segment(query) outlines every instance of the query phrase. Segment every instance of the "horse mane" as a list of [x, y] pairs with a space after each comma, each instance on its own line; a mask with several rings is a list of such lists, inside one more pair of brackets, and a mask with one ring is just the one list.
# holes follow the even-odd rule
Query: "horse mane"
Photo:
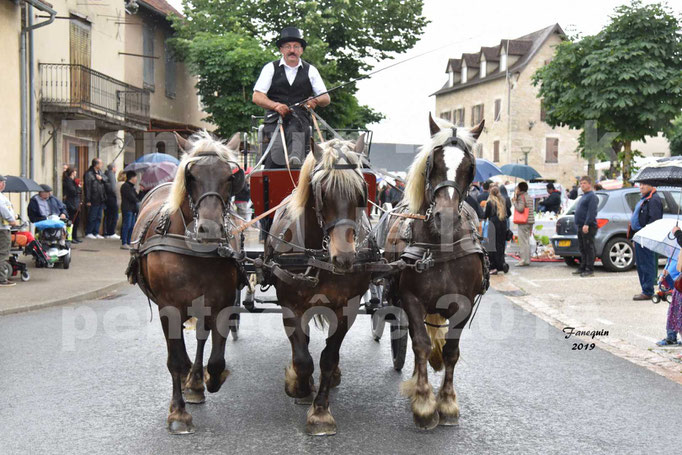
[[468, 128], [458, 127], [447, 121], [439, 118], [434, 120], [441, 129], [441, 130], [430, 138], [420, 149], [409, 169], [406, 179], [407, 180], [404, 193], [404, 197], [407, 202], [410, 212], [417, 213], [421, 208], [425, 197], [426, 175], [426, 166], [428, 157], [431, 155], [434, 149], [446, 143], [453, 134], [452, 128], [456, 128], [457, 137], [463, 140], [469, 149], [474, 145], [476, 141]]
[[[288, 210], [293, 220], [302, 215], [310, 198], [311, 184], [323, 184], [323, 190], [334, 194], [338, 197], [345, 198], [349, 200], [353, 198], [359, 193], [364, 192], [365, 181], [361, 171], [361, 165], [362, 161], [360, 155], [354, 151], [355, 142], [338, 139], [334, 139], [320, 144], [322, 154], [319, 163], [312, 152], [308, 155], [300, 171], [298, 184], [288, 205]], [[356, 169], [351, 171], [333, 168], [340, 156], [339, 151], [344, 152], [350, 163], [356, 165]], [[344, 159], [340, 164], [346, 164]], [[314, 171], [318, 168], [318, 172]]]
[[236, 151], [229, 149], [226, 143], [222, 140], [215, 139], [205, 130], [201, 130], [191, 136], [188, 140], [190, 144], [189, 150], [184, 153], [178, 167], [166, 204], [167, 210], [171, 213], [179, 210], [188, 193], [185, 186], [185, 170], [187, 164], [198, 160], [203, 156], [216, 153], [219, 159], [225, 162], [233, 161], [238, 161], [236, 155]]

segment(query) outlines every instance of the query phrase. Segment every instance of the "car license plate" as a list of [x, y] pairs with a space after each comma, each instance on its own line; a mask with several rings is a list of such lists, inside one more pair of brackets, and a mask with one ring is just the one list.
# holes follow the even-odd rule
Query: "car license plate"
[[569, 240], [561, 240], [557, 242], [557, 246], [560, 247], [570, 247], [571, 245], [571, 241]]

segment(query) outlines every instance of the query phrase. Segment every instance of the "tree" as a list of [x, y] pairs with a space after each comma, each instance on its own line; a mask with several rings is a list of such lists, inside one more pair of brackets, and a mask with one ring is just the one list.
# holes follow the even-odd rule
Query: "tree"
[[669, 142], [670, 149], [671, 155], [676, 156], [682, 156], [682, 113], [673, 121], [671, 126], [666, 133], [666, 136]]
[[[631, 143], [667, 130], [671, 121], [682, 110], [682, 35], [680, 31], [680, 20], [673, 15], [669, 7], [659, 4], [644, 5], [638, 0], [630, 4], [617, 7], [608, 25], [596, 35], [560, 44], [552, 61], [534, 74], [533, 83], [540, 86], [538, 97], [542, 98], [547, 112], [546, 122], [552, 126], [567, 126], [577, 129], [583, 128], [586, 121], [595, 120], [598, 130], [618, 132], [615, 142], [622, 142], [622, 173], [624, 182], [629, 182], [633, 157]], [[586, 145], [582, 152], [589, 158], [596, 158], [595, 152]]]
[[[238, 119], [238, 113], [249, 114], [262, 111], [251, 104], [251, 93], [261, 67], [268, 61], [277, 58], [276, 40], [281, 29], [287, 26], [296, 26], [303, 30], [308, 45], [302, 57], [318, 68], [328, 88], [366, 74], [377, 60], [389, 58], [413, 47], [428, 22], [422, 15], [423, 0], [385, 0], [378, 2], [367, 0], [307, 0], [225, 0], [218, 2], [211, 0], [184, 0], [184, 18], [174, 18], [174, 27], [177, 33], [174, 44], [179, 57], [190, 62], [190, 69], [201, 78], [198, 89], [212, 121], [219, 125], [221, 131], [231, 131], [248, 126], [247, 114]], [[360, 105], [355, 97], [357, 88], [352, 84], [332, 94], [332, 104], [323, 110], [325, 119], [335, 128], [356, 128], [381, 120], [383, 116], [367, 106]]]

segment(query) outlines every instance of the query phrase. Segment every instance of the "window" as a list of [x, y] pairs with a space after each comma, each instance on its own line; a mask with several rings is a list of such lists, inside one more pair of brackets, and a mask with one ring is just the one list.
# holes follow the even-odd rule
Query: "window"
[[541, 101], [540, 106], [540, 120], [543, 122], [547, 121], [546, 120], [546, 111], [545, 106], [543, 101]]
[[499, 140], [495, 140], [493, 144], [493, 162], [498, 162], [500, 161], [499, 154], [499, 150], [500, 142]]
[[473, 126], [477, 125], [481, 122], [484, 117], [484, 106], [482, 103], [472, 107], [472, 111], [471, 126]]
[[149, 57], [154, 56], [154, 31], [153, 27], [145, 23], [143, 26], [143, 55], [146, 57], [143, 57], [143, 87], [152, 91], [155, 89], [154, 68], [154, 59]]
[[545, 163], [558, 163], [559, 142], [559, 138], [546, 138], [546, 150]]
[[172, 52], [169, 45], [168, 40], [164, 43], [165, 51], [165, 91], [166, 97], [173, 99], [176, 97], [176, 63]]
[[497, 99], [495, 100], [494, 109], [494, 120], [495, 122], [500, 120], [501, 114], [501, 99]]
[[454, 121], [453, 123], [457, 126], [463, 127], [465, 124], [465, 109], [463, 108], [459, 108], [455, 110], [454, 111]]
[[443, 120], [451, 121], [451, 111], [445, 111], [440, 114], [440, 118], [445, 119]]

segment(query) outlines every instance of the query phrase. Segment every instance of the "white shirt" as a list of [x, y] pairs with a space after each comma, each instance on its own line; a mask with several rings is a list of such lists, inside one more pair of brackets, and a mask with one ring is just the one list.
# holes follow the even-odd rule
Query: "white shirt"
[[10, 229], [9, 222], [12, 222], [16, 220], [16, 216], [13, 210], [11, 202], [0, 192], [0, 230], [6, 230]]
[[[254, 91], [268, 94], [267, 93], [271, 86], [274, 73], [274, 65], [270, 62], [264, 66], [254, 87]], [[318, 70], [312, 65], [310, 65], [308, 75], [312, 86], [313, 92], [315, 96], [319, 95], [327, 91], [326, 87]], [[280, 66], [284, 65], [285, 73], [287, 79], [290, 85], [293, 84], [299, 68], [302, 67], [302, 62], [300, 58], [298, 65], [294, 67], [291, 67], [286, 64], [284, 58], [281, 58], [279, 64]]]

